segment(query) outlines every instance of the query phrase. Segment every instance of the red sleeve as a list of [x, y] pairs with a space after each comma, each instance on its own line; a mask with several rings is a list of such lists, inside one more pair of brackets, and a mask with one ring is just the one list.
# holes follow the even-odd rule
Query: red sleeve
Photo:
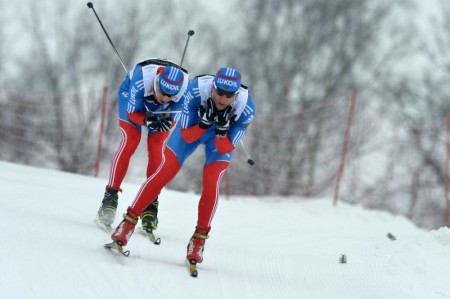
[[184, 141], [188, 143], [191, 143], [198, 140], [207, 130], [205, 129], [200, 128], [199, 125], [195, 125], [185, 129], [181, 129], [181, 135]]
[[219, 153], [223, 155], [228, 153], [234, 150], [235, 148], [231, 141], [230, 140], [229, 141], [228, 134], [223, 138], [219, 138], [215, 137], [215, 144], [217, 149]]
[[144, 112], [135, 112], [133, 113], [127, 113], [128, 118], [134, 123], [138, 125], [143, 125], [146, 118], [146, 116]]

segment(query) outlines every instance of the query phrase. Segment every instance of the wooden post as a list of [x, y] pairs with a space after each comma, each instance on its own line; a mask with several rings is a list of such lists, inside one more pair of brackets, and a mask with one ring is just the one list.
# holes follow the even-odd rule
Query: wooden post
[[103, 89], [103, 93], [101, 107], [101, 117], [99, 133], [98, 138], [97, 152], [97, 156], [95, 166], [95, 177], [98, 177], [100, 168], [101, 158], [102, 140], [104, 128], [107, 101], [109, 94], [109, 88], [105, 86]]
[[446, 120], [447, 128], [446, 133], [447, 131], [446, 146], [446, 153], [445, 174], [445, 183], [444, 181], [445, 187], [444, 186], [445, 193], [445, 198], [444, 219], [444, 223], [446, 227], [449, 227], [449, 220], [450, 200], [449, 196], [450, 182], [450, 149], [450, 114], [448, 114]]
[[348, 118], [347, 125], [344, 137], [340, 163], [336, 176], [336, 183], [334, 197], [333, 201], [333, 205], [336, 206], [339, 195], [341, 180], [344, 171], [346, 156], [348, 149], [348, 145], [350, 138], [350, 134], [356, 103], [356, 97], [358, 91], [356, 87], [353, 87], [352, 92], [351, 100], [351, 104]]

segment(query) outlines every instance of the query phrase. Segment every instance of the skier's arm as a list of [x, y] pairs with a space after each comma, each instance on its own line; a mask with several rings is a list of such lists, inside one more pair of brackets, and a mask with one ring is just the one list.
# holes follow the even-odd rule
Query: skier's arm
[[138, 125], [144, 125], [144, 122], [146, 118], [146, 116], [144, 112], [136, 112], [132, 113], [127, 113], [128, 118], [134, 123]]
[[244, 111], [236, 122], [233, 121], [232, 120], [228, 130], [224, 136], [220, 136], [216, 135], [215, 140], [215, 144], [217, 149], [220, 154], [226, 154], [234, 150], [237, 144], [241, 141], [245, 134], [247, 128], [250, 124], [252, 122], [255, 111], [254, 104], [250, 96], [244, 110]]
[[227, 134], [222, 138], [218, 138], [216, 135], [215, 140], [215, 145], [219, 153], [223, 155], [228, 153], [234, 150], [235, 148], [235, 147], [229, 139], [227, 135], [229, 134]]
[[200, 97], [194, 97], [193, 92], [191, 87], [189, 87], [185, 94], [185, 98], [184, 105], [181, 117], [181, 135], [184, 141], [188, 143], [194, 142], [200, 138], [208, 129], [202, 129], [199, 125], [200, 119], [198, 113], [201, 101]]
[[184, 141], [188, 143], [191, 143], [196, 141], [201, 138], [202, 135], [208, 130], [200, 128], [198, 125], [194, 125], [190, 127], [185, 129], [181, 129], [181, 135]]
[[144, 91], [145, 93], [144, 87], [142, 73], [140, 67], [135, 67], [133, 70], [134, 73], [130, 81], [129, 96], [127, 110], [127, 115], [130, 120], [134, 123], [138, 125], [143, 125], [146, 118], [145, 112], [144, 101]]

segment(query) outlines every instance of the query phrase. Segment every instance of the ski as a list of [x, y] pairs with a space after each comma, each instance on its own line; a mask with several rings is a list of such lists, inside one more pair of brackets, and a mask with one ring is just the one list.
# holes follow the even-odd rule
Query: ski
[[198, 276], [197, 263], [195, 260], [186, 260], [187, 266], [188, 266], [188, 270], [189, 272], [192, 277], [196, 277]]
[[95, 219], [96, 224], [104, 231], [109, 234], [112, 233], [113, 228], [111, 226], [101, 222], [97, 219]]
[[114, 241], [113, 242], [105, 244], [104, 247], [107, 249], [116, 251], [126, 257], [128, 257], [130, 253], [130, 251], [128, 250], [124, 251], [123, 248], [123, 246], [118, 243]]
[[149, 239], [149, 241], [156, 245], [160, 245], [161, 244], [161, 240], [158, 236], [158, 238], [152, 233], [154, 232], [150, 233], [147, 232], [141, 228], [141, 231], [144, 236], [148, 239]]

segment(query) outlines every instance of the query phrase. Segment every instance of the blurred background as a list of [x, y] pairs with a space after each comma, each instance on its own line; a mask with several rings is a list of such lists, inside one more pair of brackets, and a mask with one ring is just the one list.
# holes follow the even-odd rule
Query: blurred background
[[[222, 185], [222, 192], [228, 199], [235, 195], [255, 195], [270, 201], [293, 201], [307, 198], [328, 197], [406, 216], [425, 229], [448, 225], [448, 178], [450, 87], [450, 2], [435, 0], [349, 0], [223, 1], [211, 0], [171, 1], [136, 0], [132, 1], [92, 1], [96, 10], [128, 69], [146, 57], [160, 57], [180, 62], [189, 29], [194, 31], [183, 64], [192, 77], [203, 74], [214, 74], [221, 66], [231, 66], [240, 70], [257, 106], [257, 114], [244, 139], [245, 147], [255, 162], [254, 166], [247, 165], [247, 157], [241, 145], [236, 150], [229, 171]], [[126, 74], [86, 1], [0, 1], [0, 160], [103, 177], [106, 185], [110, 160], [120, 141], [117, 117], [117, 90]], [[169, 187], [183, 191], [201, 192], [202, 149], [190, 160]], [[126, 180], [140, 183], [144, 181], [146, 158], [144, 139], [134, 156]], [[99, 201], [104, 190], [99, 190]]]

